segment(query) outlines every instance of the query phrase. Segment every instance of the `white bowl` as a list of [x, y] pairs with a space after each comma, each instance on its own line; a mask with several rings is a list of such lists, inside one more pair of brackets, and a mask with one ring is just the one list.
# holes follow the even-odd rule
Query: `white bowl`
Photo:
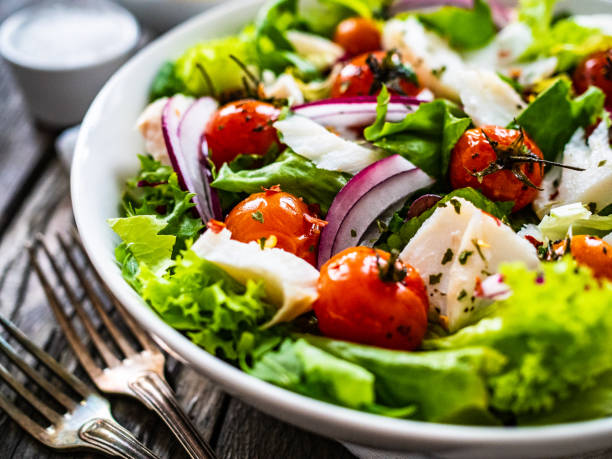
[[252, 377], [213, 356], [192, 343], [184, 336], [164, 323], [123, 280], [114, 258], [113, 250], [118, 240], [106, 223], [107, 218], [117, 216], [124, 180], [135, 173], [138, 167], [136, 154], [142, 152], [143, 144], [133, 125], [147, 101], [148, 85], [162, 63], [178, 55], [188, 46], [201, 40], [235, 32], [253, 18], [263, 0], [243, 0], [225, 4], [187, 22], [150, 45], [133, 58], [109, 81], [95, 100], [83, 122], [72, 169], [71, 186], [74, 212], [79, 231], [95, 266], [119, 299], [143, 326], [161, 340], [172, 353], [235, 396], [269, 414], [300, 427], [338, 440], [390, 451], [428, 453], [450, 457], [547, 457], [572, 454], [612, 446], [612, 418], [579, 423], [533, 428], [503, 428], [444, 425], [388, 418], [356, 411], [322, 402], [290, 392]]
[[[140, 35], [140, 28], [135, 18], [123, 8], [109, 1], [90, 0], [76, 5], [69, 1], [39, 2], [18, 11], [5, 20], [0, 28], [0, 52], [10, 67], [22, 90], [30, 110], [37, 119], [51, 126], [66, 126], [79, 123], [96, 95], [108, 79], [128, 58], [137, 46]], [[114, 24], [109, 45], [101, 49], [97, 47], [100, 42], [90, 41], [95, 38], [108, 40], [109, 32], [98, 23], [94, 32], [79, 30], [81, 42], [80, 46], [73, 47], [70, 42], [75, 40], [73, 32], [55, 33], [55, 46], [43, 47], [49, 31], [37, 31], [27, 26], [33, 20], [40, 27], [48, 18], [50, 11], [54, 12], [55, 21], [61, 24], [72, 24], [78, 20], [82, 22], [84, 17], [90, 19], [102, 15], [113, 15], [108, 20]], [[33, 54], [31, 49], [33, 41], [38, 41], [45, 54]], [[29, 36], [31, 40], [26, 47], [21, 42]], [[53, 53], [48, 48], [56, 48]]]

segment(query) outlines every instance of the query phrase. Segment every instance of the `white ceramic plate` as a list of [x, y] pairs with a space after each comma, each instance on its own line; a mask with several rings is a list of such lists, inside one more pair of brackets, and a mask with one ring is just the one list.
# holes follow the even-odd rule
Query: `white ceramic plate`
[[[163, 322], [124, 281], [114, 260], [113, 250], [118, 241], [106, 222], [107, 218], [117, 216], [119, 202], [124, 181], [138, 170], [137, 154], [143, 151], [142, 141], [134, 127], [137, 117], [146, 104], [149, 84], [162, 63], [177, 56], [187, 47], [198, 41], [235, 32], [253, 18], [263, 0], [244, 0], [225, 4], [187, 22], [148, 46], [119, 70], [98, 95], [85, 118], [77, 144], [71, 180], [73, 206], [77, 224], [87, 250], [99, 272], [120, 300], [143, 326], [159, 338], [172, 353], [234, 395], [267, 413], [308, 430], [343, 441], [390, 451], [428, 453], [450, 457], [526, 457], [566, 455], [612, 446], [612, 418], [580, 423], [537, 428], [502, 428], [455, 426], [393, 419], [351, 410], [322, 402], [287, 391], [254, 378], [209, 354]], [[585, 12], [598, 11], [596, 5], [612, 13], [612, 8], [602, 0], [571, 2]]]

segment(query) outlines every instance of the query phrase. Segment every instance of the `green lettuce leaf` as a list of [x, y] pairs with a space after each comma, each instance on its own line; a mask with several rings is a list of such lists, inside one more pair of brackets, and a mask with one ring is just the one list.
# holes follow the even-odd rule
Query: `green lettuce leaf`
[[399, 216], [394, 219], [402, 224], [389, 225], [389, 231], [380, 238], [377, 247], [387, 250], [392, 249], [400, 250], [404, 248], [423, 224], [435, 211], [439, 207], [446, 206], [448, 202], [455, 198], [459, 197], [467, 200], [471, 202], [477, 207], [500, 219], [505, 219], [510, 213], [514, 204], [512, 201], [504, 202], [495, 202], [491, 201], [478, 191], [469, 187], [454, 190], [442, 198], [437, 204], [420, 215], [412, 218], [404, 222]]
[[288, 67], [295, 67], [300, 78], [309, 80], [320, 76], [318, 70], [312, 63], [300, 56], [285, 35], [286, 31], [291, 28], [298, 28], [300, 24], [300, 17], [298, 7], [298, 0], [269, 0], [259, 11], [255, 21], [254, 42], [259, 68], [268, 69], [278, 74], [283, 72]]
[[[212, 263], [200, 258], [190, 250], [185, 250], [176, 259], [172, 274], [158, 275], [142, 265], [139, 277], [142, 286], [141, 295], [167, 324], [186, 333], [193, 342], [211, 353], [230, 360], [238, 360], [240, 352], [248, 352], [256, 343], [258, 339], [276, 333], [272, 331], [261, 332], [257, 328], [271, 318], [275, 309], [264, 301], [265, 293], [262, 282], [248, 281], [245, 286], [237, 282], [224, 271]], [[248, 347], [243, 346], [244, 341], [252, 342]]]
[[542, 151], [545, 159], [554, 161], [562, 152], [565, 146], [579, 126], [585, 128], [593, 124], [601, 114], [606, 97], [600, 89], [591, 86], [584, 94], [573, 99], [571, 93], [571, 82], [560, 79], [549, 88], [538, 96], [516, 119], [516, 124], [524, 129]]
[[[158, 274], [171, 265], [170, 260], [186, 247], [186, 242], [196, 238], [203, 228], [202, 221], [193, 214], [193, 194], [183, 191], [178, 184], [176, 175], [171, 167], [165, 166], [148, 156], [139, 156], [141, 169], [137, 176], [128, 180], [122, 201], [122, 209], [123, 218], [109, 220], [109, 224], [122, 239], [122, 243], [115, 248], [116, 258], [121, 267], [124, 278], [139, 292], [141, 286], [138, 277], [141, 262]], [[170, 255], [166, 254], [170, 246]]]
[[519, 0], [518, 17], [520, 22], [527, 24], [531, 29], [534, 37], [538, 37], [544, 35], [548, 30], [553, 18], [554, 7], [558, 0]]
[[404, 120], [396, 123], [385, 121], [390, 96], [387, 89], [384, 85], [377, 99], [377, 116], [375, 122], [364, 130], [365, 138], [376, 146], [394, 154], [398, 153], [430, 175], [437, 178], [444, 178], [447, 173], [452, 149], [461, 136], [470, 125], [471, 121], [457, 106], [445, 100], [439, 99], [432, 102], [421, 104], [415, 112], [407, 115]]
[[446, 6], [441, 8], [434, 12], [426, 14], [419, 14], [418, 18], [420, 21], [443, 37], [448, 39], [450, 45], [455, 48], [461, 50], [472, 50], [480, 48], [484, 46], [492, 40], [496, 33], [496, 27], [493, 21], [490, 8], [486, 1], [482, 0], [475, 0], [472, 10], [453, 6]]
[[495, 351], [484, 348], [463, 349], [456, 351], [408, 352], [395, 351], [313, 336], [304, 336], [309, 343], [339, 358], [364, 368], [375, 376], [374, 381], [378, 404], [394, 407], [414, 405], [418, 408], [414, 416], [419, 419], [435, 422], [478, 424], [495, 424], [499, 422], [487, 412], [489, 397], [486, 385], [486, 376], [497, 373], [505, 363], [505, 359]]
[[530, 61], [542, 57], [556, 56], [558, 60], [557, 71], [567, 71], [576, 65], [585, 57], [597, 51], [606, 50], [612, 46], [612, 37], [606, 35], [598, 29], [584, 27], [579, 25], [570, 18], [559, 21], [545, 33], [535, 39], [533, 44], [529, 47], [521, 57], [521, 60]]
[[374, 388], [374, 376], [368, 371], [360, 366], [338, 358], [311, 345], [301, 338], [295, 342], [287, 338], [282, 344], [278, 350], [266, 353], [256, 361], [252, 368], [246, 367], [245, 370], [253, 376], [299, 393], [352, 408], [366, 408], [374, 404], [375, 395]]
[[521, 61], [531, 61], [539, 58], [554, 57], [558, 58], [557, 71], [568, 71], [583, 58], [594, 52], [609, 49], [612, 45], [612, 37], [606, 35], [597, 29], [580, 26], [569, 17], [555, 20], [554, 9], [557, 0], [521, 0], [519, 7], [519, 20], [529, 26], [532, 30], [533, 42], [521, 57]]
[[323, 212], [326, 213], [335, 196], [351, 177], [347, 174], [317, 168], [312, 162], [288, 150], [279, 156], [275, 162], [261, 168], [252, 170], [241, 170], [235, 173], [227, 164], [223, 165], [212, 184], [214, 188], [227, 191], [251, 194], [261, 192], [262, 188], [268, 188], [274, 185], [280, 185], [282, 190], [302, 198], [309, 204], [318, 204]]
[[[221, 94], [241, 89], [243, 86], [242, 79], [244, 75], [242, 71], [230, 57], [231, 54], [246, 64], [255, 64], [255, 56], [251, 34], [245, 32], [241, 34], [218, 39], [209, 40], [195, 45], [187, 49], [178, 59], [174, 65], [174, 77], [182, 83], [188, 95], [199, 96]], [[210, 88], [201, 68], [209, 75], [213, 88]], [[159, 72], [168, 71], [163, 68]]]
[[554, 208], [551, 210], [550, 214], [544, 217], [538, 226], [543, 236], [550, 240], [554, 241], [564, 239], [571, 229], [571, 234], [576, 235], [582, 234], [602, 237], [612, 232], [612, 215], [605, 216], [595, 215], [580, 203], [575, 203]]
[[541, 273], [528, 271], [522, 264], [508, 264], [501, 267], [504, 282], [514, 291], [511, 297], [496, 304], [489, 317], [450, 336], [426, 342], [425, 347], [439, 349], [457, 349], [481, 346], [493, 348], [505, 356], [508, 362], [501, 372], [488, 377], [488, 385], [491, 392], [491, 406], [500, 411], [521, 415], [544, 412], [550, 412], [578, 391], [595, 386], [599, 377], [612, 368], [612, 314], [612, 284], [608, 282], [597, 283], [588, 268], [581, 268], [569, 256], [557, 262], [543, 264]]
[[170, 97], [176, 94], [183, 93], [188, 94], [189, 92], [183, 80], [177, 76], [175, 69], [175, 62], [166, 62], [159, 70], [154, 79], [150, 89], [149, 97], [150, 101], [153, 101], [163, 97]]
[[538, 426], [590, 420], [611, 416], [612, 414], [612, 371], [609, 371], [598, 377], [594, 385], [576, 393], [557, 405], [553, 411], [519, 416], [517, 420], [517, 425], [527, 425]]
[[124, 218], [109, 219], [108, 222], [111, 227], [121, 238], [125, 245], [125, 249], [129, 250], [137, 262], [141, 263], [158, 275], [163, 274], [173, 263], [171, 258], [174, 245], [176, 241], [176, 236], [170, 235], [160, 235], [159, 232], [167, 226], [165, 220], [153, 215], [138, 215]]

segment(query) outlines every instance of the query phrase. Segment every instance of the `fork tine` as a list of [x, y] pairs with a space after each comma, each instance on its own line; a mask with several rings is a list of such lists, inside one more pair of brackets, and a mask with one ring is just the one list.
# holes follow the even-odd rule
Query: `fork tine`
[[69, 385], [85, 399], [93, 392], [88, 386], [68, 372], [50, 355], [37, 346], [19, 329], [10, 321], [0, 313], [0, 324], [25, 348], [48, 368], [52, 371], [60, 378]]
[[99, 283], [103, 288], [115, 307], [118, 311], [130, 330], [138, 340], [143, 348], [152, 352], [160, 351], [158, 347], [144, 330], [135, 322], [102, 279], [97, 271], [94, 267], [83, 245], [82, 241], [75, 228], [72, 228], [71, 235], [73, 240], [79, 248], [82, 254], [87, 261], [91, 270]]
[[32, 379], [50, 395], [68, 410], [73, 410], [76, 406], [76, 402], [65, 395], [43, 378], [41, 374], [28, 364], [19, 356], [15, 350], [4, 338], [0, 336], [0, 349], [26, 374]]
[[101, 370], [91, 358], [87, 350], [78, 337], [68, 318], [60, 305], [56, 295], [50, 285], [37, 260], [34, 252], [34, 248], [30, 246], [28, 249], [29, 256], [38, 277], [42, 285], [50, 305], [65, 335], [80, 361], [83, 366], [92, 379], [101, 374]]
[[79, 268], [67, 244], [61, 235], [57, 234], [57, 238], [62, 248], [69, 263], [85, 289], [92, 304], [113, 338], [126, 357], [128, 357], [136, 354], [136, 351], [130, 344], [104, 311], [101, 300], [83, 273]]
[[4, 379], [17, 393], [27, 400], [30, 405], [31, 405], [53, 424], [57, 424], [62, 421], [62, 416], [45, 404], [36, 396], [14, 377], [10, 373], [1, 363], [0, 365], [0, 378]]
[[61, 270], [57, 264], [48, 247], [45, 240], [42, 235], [38, 235], [37, 239], [40, 244], [56, 275], [67, 294], [70, 302], [83, 324], [87, 332], [90, 336], [96, 348], [108, 366], [113, 367], [120, 364], [120, 360], [112, 353], [110, 349], [96, 330], [89, 317], [78, 300], [74, 291], [70, 286]]
[[47, 444], [50, 444], [48, 435], [46, 430], [27, 416], [23, 411], [18, 408], [2, 394], [0, 392], [0, 408], [9, 415], [12, 419], [32, 436]]

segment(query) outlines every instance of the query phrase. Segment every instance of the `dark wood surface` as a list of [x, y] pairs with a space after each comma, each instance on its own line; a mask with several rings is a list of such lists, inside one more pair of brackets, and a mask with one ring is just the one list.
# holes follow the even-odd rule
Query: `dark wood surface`
[[[86, 380], [86, 376], [78, 365], [48, 306], [38, 281], [33, 274], [24, 246], [38, 232], [48, 234], [69, 229], [73, 225], [68, 180], [68, 172], [58, 159], [53, 147], [57, 132], [37, 126], [28, 113], [19, 90], [5, 64], [0, 61], [0, 163], [0, 306], [0, 312], [13, 320], [30, 337], [78, 376]], [[228, 395], [201, 375], [169, 358], [166, 377], [177, 393], [180, 402], [221, 458], [344, 458], [353, 457], [340, 444], [293, 427], [264, 414]], [[186, 456], [164, 424], [152, 413], [133, 400], [110, 396], [113, 412], [118, 420], [162, 458], [182, 458]], [[4, 414], [0, 411], [0, 458], [37, 458], [98, 457], [84, 454], [56, 452], [40, 444], [26, 434]], [[0, 21], [12, 11], [28, 2], [23, 0], [0, 0]]]

